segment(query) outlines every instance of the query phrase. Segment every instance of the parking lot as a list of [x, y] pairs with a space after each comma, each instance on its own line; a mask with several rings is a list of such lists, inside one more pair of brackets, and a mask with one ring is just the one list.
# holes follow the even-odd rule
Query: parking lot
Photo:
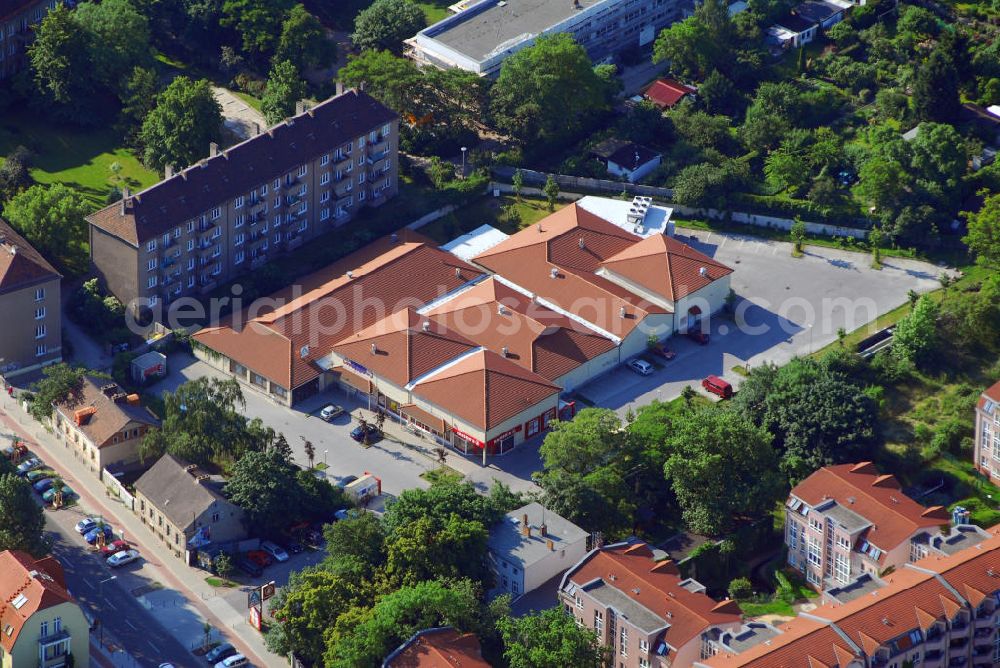
[[749, 368], [766, 362], [781, 363], [819, 349], [836, 340], [839, 328], [851, 331], [906, 302], [909, 290], [923, 293], [939, 287], [940, 268], [926, 262], [886, 257], [881, 270], [872, 269], [869, 254], [810, 246], [802, 258], [793, 258], [791, 244], [741, 235], [679, 230], [677, 237], [710, 256], [734, 268], [731, 285], [737, 297], [734, 317], [716, 315], [712, 322], [710, 344], [703, 346], [677, 335], [669, 343], [678, 356], [652, 375], [643, 378], [623, 366], [579, 389], [591, 402], [625, 412], [656, 399], [669, 400], [678, 396], [687, 384], [700, 389], [700, 381], [709, 374], [721, 375], [737, 386], [741, 377], [731, 371], [736, 364]]

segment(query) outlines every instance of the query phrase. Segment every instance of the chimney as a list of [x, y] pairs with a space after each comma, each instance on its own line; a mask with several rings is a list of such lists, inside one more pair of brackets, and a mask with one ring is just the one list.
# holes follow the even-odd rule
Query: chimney
[[295, 115], [303, 114], [306, 108], [304, 100], [297, 100], [295, 107]]
[[[550, 551], [554, 551], [555, 548], [554, 543], [550, 538], [546, 543], [548, 548]], [[545, 536], [544, 532], [542, 535]]]
[[210, 142], [210, 157], [216, 157], [219, 152], [219, 145], [215, 142]]
[[539, 532], [540, 530], [540, 536], [545, 537], [547, 536], [547, 526], [543, 523], [540, 527]]
[[342, 82], [338, 80], [338, 81], [335, 82], [335, 94], [338, 96], [343, 94], [344, 92], [344, 86]]
[[122, 188], [121, 213], [122, 216], [126, 215], [127, 210], [129, 209], [131, 204], [130, 199], [130, 190], [127, 186]]
[[531, 529], [527, 513], [522, 514], [521, 531], [522, 535], [526, 537], [530, 537], [531, 533]]
[[174, 174], [174, 170], [173, 165], [169, 164], [164, 166], [164, 180], [171, 179]]

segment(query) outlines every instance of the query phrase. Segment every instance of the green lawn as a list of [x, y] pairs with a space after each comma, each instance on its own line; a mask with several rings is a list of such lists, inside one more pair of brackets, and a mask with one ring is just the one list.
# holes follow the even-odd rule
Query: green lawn
[[464, 475], [448, 466], [443, 465], [436, 469], [428, 470], [420, 474], [420, 477], [432, 484], [448, 482], [459, 482], [464, 479]]
[[[540, 220], [550, 214], [545, 200], [524, 197], [519, 204], [513, 197], [504, 196], [499, 198], [485, 196], [423, 227], [418, 231], [442, 244], [485, 224], [491, 225], [506, 233], [511, 234]], [[504, 218], [502, 210], [513, 205], [517, 215], [513, 220]]]
[[261, 100], [247, 93], [241, 92], [242, 91], [230, 90], [233, 94], [241, 99], [251, 107], [261, 113]]
[[458, 0], [426, 0], [415, 3], [423, 11], [429, 25], [436, 23], [452, 14], [447, 8], [452, 4]]
[[122, 166], [120, 174], [125, 184], [134, 191], [156, 183], [159, 179], [158, 174], [144, 167], [131, 151], [122, 147], [120, 139], [115, 131], [108, 127], [84, 128], [56, 124], [25, 111], [11, 111], [0, 117], [0, 155], [6, 155], [22, 144], [32, 152], [30, 160], [32, 177], [42, 184], [62, 183], [78, 191], [97, 207], [104, 205], [106, 196], [111, 187], [111, 165], [116, 162]]

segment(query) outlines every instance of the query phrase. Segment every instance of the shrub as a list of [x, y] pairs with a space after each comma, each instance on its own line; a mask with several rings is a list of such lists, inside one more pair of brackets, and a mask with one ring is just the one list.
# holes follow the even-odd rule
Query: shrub
[[753, 592], [751, 583], [749, 579], [745, 577], [739, 577], [734, 579], [729, 583], [728, 590], [729, 596], [734, 599], [741, 600], [750, 598]]

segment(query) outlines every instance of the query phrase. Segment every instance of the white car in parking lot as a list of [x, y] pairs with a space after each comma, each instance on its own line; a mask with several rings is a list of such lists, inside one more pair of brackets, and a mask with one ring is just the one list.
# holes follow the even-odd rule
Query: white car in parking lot
[[270, 541], [262, 541], [260, 545], [260, 549], [266, 552], [274, 558], [278, 562], [283, 562], [288, 561], [289, 556], [285, 550], [276, 544]]
[[107, 564], [112, 568], [120, 567], [138, 560], [140, 556], [138, 551], [134, 550], [126, 550], [116, 553], [107, 559]]

